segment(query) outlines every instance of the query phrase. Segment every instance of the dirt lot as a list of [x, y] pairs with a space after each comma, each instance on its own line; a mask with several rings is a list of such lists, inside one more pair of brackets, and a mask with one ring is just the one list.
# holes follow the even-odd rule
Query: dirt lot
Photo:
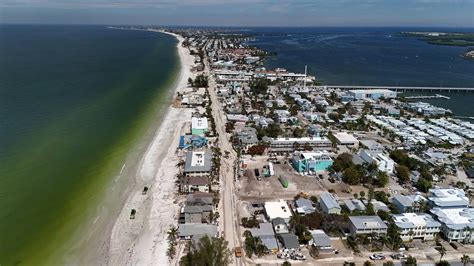
[[[298, 174], [292, 167], [287, 160], [281, 160], [281, 164], [274, 164], [274, 175], [270, 177], [263, 177], [263, 166], [268, 165], [267, 156], [260, 156], [252, 159], [245, 159], [244, 162], [247, 166], [244, 171], [237, 188], [237, 195], [243, 200], [291, 199], [297, 194], [301, 192], [307, 193], [310, 195], [319, 195], [325, 191], [317, 176], [307, 176]], [[279, 180], [278, 176], [283, 176], [287, 179], [289, 184], [287, 188], [283, 187]], [[254, 169], [259, 169], [260, 175], [258, 180], [254, 172]]]

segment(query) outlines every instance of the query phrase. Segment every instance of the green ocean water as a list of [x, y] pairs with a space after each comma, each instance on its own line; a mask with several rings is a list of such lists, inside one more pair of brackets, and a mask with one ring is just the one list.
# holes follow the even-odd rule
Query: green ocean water
[[[139, 141], [162, 116], [170, 102], [170, 88], [179, 70], [179, 60], [176, 48], [176, 39], [171, 36], [152, 32], [115, 30], [100, 26], [54, 26], [0, 25], [0, 265], [25, 264], [58, 264], [72, 252], [70, 247], [79, 248], [85, 243], [74, 243], [79, 231], [97, 215], [100, 202], [107, 196], [113, 203], [115, 196], [119, 202], [120, 191], [109, 191], [108, 187], [118, 176], [122, 166], [132, 154], [137, 154], [143, 146]], [[116, 211], [112, 208], [105, 211], [109, 213]]]

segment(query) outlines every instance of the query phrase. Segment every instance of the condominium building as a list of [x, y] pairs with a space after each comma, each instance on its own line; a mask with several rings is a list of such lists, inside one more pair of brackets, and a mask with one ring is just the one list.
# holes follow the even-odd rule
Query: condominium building
[[325, 137], [314, 137], [292, 138], [270, 138], [265, 136], [261, 139], [265, 142], [269, 144], [268, 152], [273, 153], [289, 153], [293, 152], [297, 150], [332, 150], [332, 142]]
[[465, 243], [474, 243], [474, 208], [433, 208], [431, 212], [441, 224], [441, 231], [445, 237], [449, 242], [454, 241], [459, 241]]
[[414, 239], [433, 240], [438, 232], [440, 231], [441, 224], [434, 219], [429, 214], [421, 213], [418, 214], [414, 213], [404, 213], [402, 214], [396, 214], [392, 215], [393, 220], [395, 224], [400, 230], [400, 236], [403, 241], [410, 241]]

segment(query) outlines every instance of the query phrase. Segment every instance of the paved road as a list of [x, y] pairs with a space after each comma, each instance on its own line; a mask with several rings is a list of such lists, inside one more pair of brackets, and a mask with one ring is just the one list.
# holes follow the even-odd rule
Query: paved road
[[[211, 77], [209, 70], [206, 69], [206, 73], [209, 77], [209, 91], [212, 104], [212, 111], [216, 124], [216, 130], [219, 136], [218, 139], [218, 145], [220, 148], [223, 155], [225, 155], [228, 151], [228, 156], [221, 156], [220, 185], [221, 189], [220, 194], [221, 198], [220, 203], [220, 230], [224, 232], [225, 239], [229, 242], [229, 249], [233, 252], [235, 247], [241, 246], [239, 227], [239, 220], [237, 216], [236, 203], [235, 198], [234, 175], [237, 159], [237, 155], [233, 148], [225, 130], [226, 118], [218, 100], [216, 90], [217, 87], [215, 82]], [[234, 257], [233, 265], [243, 265], [242, 260]]]

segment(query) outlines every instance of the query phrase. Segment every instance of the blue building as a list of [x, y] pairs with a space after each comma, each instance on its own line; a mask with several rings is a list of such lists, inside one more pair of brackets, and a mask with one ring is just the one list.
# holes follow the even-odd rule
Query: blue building
[[301, 173], [319, 172], [323, 171], [327, 171], [329, 167], [333, 164], [333, 160], [331, 158], [327, 153], [323, 152], [294, 152], [291, 162], [295, 170]]

